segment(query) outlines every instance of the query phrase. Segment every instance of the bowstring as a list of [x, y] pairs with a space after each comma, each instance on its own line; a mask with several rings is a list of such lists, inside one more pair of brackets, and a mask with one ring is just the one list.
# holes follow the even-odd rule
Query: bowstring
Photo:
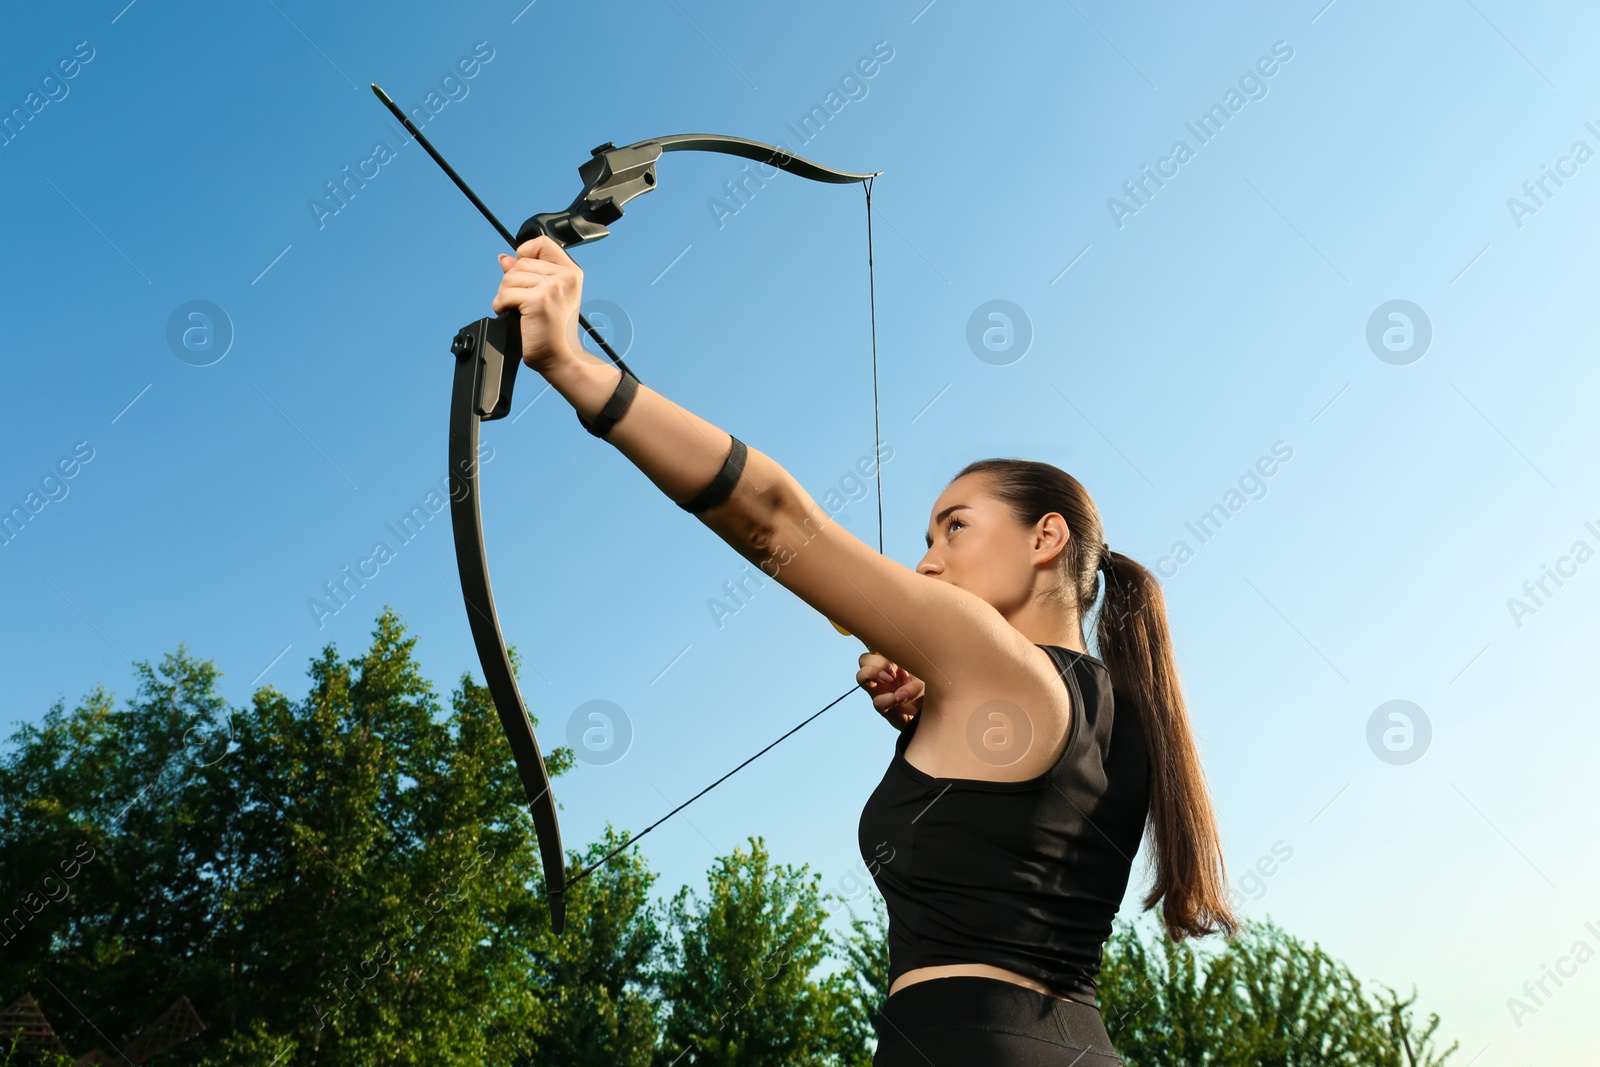
[[569, 887], [599, 868], [624, 849], [631, 845], [740, 770], [857, 690], [853, 687], [813, 714], [690, 798], [642, 830], [626, 838], [623, 843], [567, 881]]
[[869, 307], [871, 319], [870, 335], [873, 376], [873, 391], [876, 489], [877, 501], [878, 547], [879, 554], [883, 555], [883, 502], [881, 484], [881, 457], [877, 454], [881, 449], [881, 436], [879, 419], [878, 365], [876, 337], [875, 290], [875, 272], [873, 256], [873, 235], [871, 201], [874, 177], [869, 177], [863, 183], [866, 205], [867, 241], [869, 276]]
[[[568, 889], [606, 864], [614, 857], [790, 736], [858, 690], [853, 684], [848, 690], [642, 830], [627, 836], [620, 844], [565, 882]], [[880, 451], [881, 441], [879, 402], [879, 383], [876, 332], [875, 271], [873, 251], [872, 192], [873, 176], [863, 180], [866, 206], [869, 301], [873, 392], [876, 487], [877, 491], [878, 551], [883, 554], [883, 524]]]

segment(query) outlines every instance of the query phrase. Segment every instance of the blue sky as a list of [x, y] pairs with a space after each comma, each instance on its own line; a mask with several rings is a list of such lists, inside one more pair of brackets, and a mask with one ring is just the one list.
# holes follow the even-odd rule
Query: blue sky
[[[1008, 454], [1055, 462], [1090, 487], [1116, 548], [1162, 570], [1179, 658], [1242, 904], [1439, 1012], [1476, 1067], [1573, 1060], [1596, 1045], [1581, 1021], [1600, 984], [1600, 963], [1573, 961], [1577, 941], [1600, 950], [1600, 867], [1574, 813], [1593, 809], [1600, 479], [1596, 479], [1594, 233], [1600, 206], [1600, 94], [1586, 46], [1600, 27], [1579, 5], [1313, 3], [1143, 10], [1110, 4], [816, 3], [777, 9], [697, 0], [324, 6], [278, 0], [206, 9], [119, 0], [14, 13], [0, 48], [4, 214], [1, 506], [35, 505], [0, 548], [8, 730], [101, 683], [130, 696], [133, 661], [187, 647], [220, 664], [231, 701], [267, 684], [300, 696], [306, 662], [328, 641], [356, 654], [385, 603], [401, 612], [441, 693], [476, 665], [443, 515], [401, 547], [386, 530], [444, 475], [451, 336], [490, 309], [500, 239], [414, 144], [404, 145], [367, 83], [430, 113], [424, 131], [507, 224], [567, 205], [590, 147], [685, 131], [776, 140], [839, 169], [884, 171], [874, 188], [884, 540], [889, 555], [914, 565], [934, 496], [965, 461]], [[591, 699], [621, 706], [634, 734], [625, 758], [579, 767], [557, 785], [569, 844], [650, 821], [851, 685], [859, 646], [771, 582], [719, 624], [709, 605], [744, 563], [547, 394], [516, 419], [486, 426], [485, 523], [500, 611], [547, 745]], [[875, 450], [862, 193], [780, 177], [737, 205], [723, 194], [740, 161], [681, 153], [604, 241], [578, 251], [590, 298], [621, 308], [633, 334], [627, 360], [648, 384], [781, 461], [819, 498]], [[855, 822], [892, 751], [893, 734], [857, 694], [654, 834], [644, 848], [669, 890], [754, 833], [843, 893], [862, 877]], [[307, 604], [383, 539], [397, 551], [345, 607], [320, 619]], [[1025, 353], [972, 348], [968, 323], [999, 299], [1032, 337]], [[1398, 753], [1368, 735], [1381, 706], [1399, 699], [1421, 710], [1429, 737]], [[227, 349], [172, 342], [202, 300]], [[878, 510], [868, 495], [838, 519], [875, 544]], [[788, 127], [820, 105], [827, 115], [802, 147]], [[1228, 517], [1203, 540], [1188, 528], [1216, 504]], [[363, 172], [333, 213], [326, 186]], [[1547, 965], [1566, 975], [1529, 1000]]]

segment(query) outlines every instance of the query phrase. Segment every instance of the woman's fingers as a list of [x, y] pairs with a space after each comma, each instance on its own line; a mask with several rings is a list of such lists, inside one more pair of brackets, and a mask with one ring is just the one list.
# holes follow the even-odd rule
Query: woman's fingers
[[564, 265], [577, 270], [576, 263], [563, 247], [548, 236], [541, 235], [523, 243], [517, 249], [518, 258], [536, 259]]
[[499, 259], [502, 270], [507, 273], [516, 270], [546, 276], [553, 276], [565, 273], [569, 268], [551, 261], [525, 257], [513, 257], [507, 254], [501, 253]]
[[870, 696], [874, 709], [898, 730], [904, 730], [921, 711], [922, 697], [925, 687], [922, 682], [880, 654], [868, 651], [860, 655], [856, 680]]
[[864, 664], [856, 674], [856, 681], [865, 687], [873, 687], [887, 685], [892, 685], [906, 677], [903, 672], [897, 672], [893, 665], [883, 666], [888, 661], [878, 658], [882, 663], [874, 663]]
[[872, 652], [863, 652], [858, 659], [858, 664], [861, 669], [857, 673], [858, 680], [868, 677], [875, 677], [885, 673], [892, 675], [897, 668], [893, 663], [881, 654]]
[[501, 254], [497, 260], [502, 270], [502, 280], [490, 306], [497, 315], [516, 310], [520, 315], [524, 363], [543, 373], [560, 360], [571, 357], [579, 346], [577, 327], [582, 296], [583, 272], [560, 245], [548, 237], [539, 237], [519, 245], [515, 256]]
[[857, 672], [856, 681], [865, 687], [881, 687], [887, 685], [893, 685], [896, 679], [886, 671], [874, 672], [869, 669], [865, 669]]
[[914, 714], [913, 704], [919, 702], [925, 688], [923, 683], [880, 655], [873, 653], [864, 653], [860, 658], [856, 680], [871, 697], [874, 708], [883, 714], [902, 705], [906, 706], [903, 715]]

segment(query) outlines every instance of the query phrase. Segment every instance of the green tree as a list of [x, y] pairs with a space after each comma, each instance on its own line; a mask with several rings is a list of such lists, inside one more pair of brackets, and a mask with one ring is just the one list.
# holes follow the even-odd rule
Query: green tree
[[[277, 1036], [277, 1054], [294, 1047], [286, 1063], [367, 1064], [481, 1063], [506, 1053], [504, 1036], [528, 1028], [538, 1009], [524, 974], [530, 953], [523, 931], [545, 920], [531, 872], [538, 871], [530, 834], [520, 817], [520, 794], [487, 693], [464, 675], [446, 717], [411, 656], [414, 642], [388, 610], [380, 618], [370, 651], [344, 664], [329, 647], [311, 667], [312, 690], [296, 704], [275, 692], [260, 692], [229, 763], [250, 788], [244, 813], [252, 818], [257, 853], [242, 903], [251, 935], [246, 945], [252, 1014]], [[569, 754], [555, 753], [553, 774], [570, 764]]]
[[660, 983], [668, 1016], [658, 1062], [733, 1067], [810, 1067], [827, 1064], [840, 1043], [837, 1030], [843, 997], [842, 984], [812, 977], [829, 956], [833, 941], [823, 926], [827, 917], [817, 875], [804, 868], [773, 864], [762, 840], [751, 837], [749, 851], [737, 849], [710, 872], [707, 898], [703, 900], [686, 887], [673, 898], [669, 910], [678, 941], [667, 946], [666, 961]]
[[[415, 641], [387, 609], [378, 619], [370, 650], [343, 663], [330, 645], [310, 666], [311, 691], [297, 703], [270, 688], [257, 691], [249, 708], [229, 711], [216, 692], [217, 669], [180, 651], [155, 668], [140, 663], [140, 693], [122, 710], [99, 688], [75, 711], [54, 706], [39, 727], [23, 726], [0, 767], [0, 835], [7, 858], [0, 889], [25, 910], [0, 958], [0, 996], [32, 990], [72, 1049], [125, 1041], [184, 993], [209, 1026], [199, 1038], [163, 1057], [171, 1062], [398, 1065], [508, 1062], [557, 1016], [528, 977], [543, 963], [536, 950], [548, 923], [536, 852], [516, 777], [486, 690], [464, 675], [446, 714], [411, 657]], [[554, 776], [571, 766], [571, 753], [557, 749], [549, 760]], [[62, 865], [84, 856], [68, 881]], [[59, 882], [71, 895], [46, 900]]]
[[1392, 988], [1387, 988], [1377, 997], [1377, 1006], [1387, 1022], [1391, 1045], [1404, 1059], [1397, 1055], [1392, 1062], [1403, 1067], [1441, 1067], [1447, 1058], [1458, 1049], [1459, 1041], [1453, 1041], [1448, 1049], [1437, 1049], [1434, 1035], [1441, 1023], [1438, 1013], [1429, 1013], [1426, 1025], [1420, 1026], [1413, 1021], [1412, 1007], [1418, 995], [1414, 987], [1411, 996], [1402, 1001]]
[[1106, 946], [1098, 988], [1102, 1014], [1114, 1043], [1131, 1067], [1438, 1067], [1456, 1047], [1435, 1053], [1432, 1036], [1438, 1025], [1437, 1015], [1419, 1032], [1407, 1011], [1414, 1000], [1367, 996], [1351, 971], [1314, 944], [1309, 947], [1272, 924], [1247, 920], [1240, 934], [1222, 945], [1198, 950], [1189, 942], [1174, 942], [1159, 928], [1154, 932], [1158, 952], [1147, 947], [1135, 923], [1119, 924]]
[[870, 898], [872, 912], [865, 919], [850, 912], [850, 932], [839, 946], [839, 954], [845, 969], [836, 977], [839, 987], [837, 1016], [835, 1025], [836, 1043], [830, 1051], [840, 1067], [870, 1067], [875, 1049], [878, 1012], [889, 996], [889, 964], [887, 934], [887, 914], [880, 896], [873, 894]]
[[[137, 663], [138, 692], [121, 707], [99, 686], [71, 711], [58, 701], [37, 724], [19, 728], [0, 766], [0, 1004], [31, 990], [70, 1049], [113, 1051], [186, 994], [208, 1027], [199, 1037], [162, 1055], [166, 1065], [407, 1065], [870, 1067], [878, 1012], [888, 995], [886, 920], [880, 900], [838, 940], [829, 934], [819, 874], [774, 863], [760, 838], [716, 861], [703, 896], [685, 887], [664, 905], [652, 901], [655, 880], [635, 848], [625, 850], [568, 893], [568, 932], [553, 936], [534, 833], [488, 692], [466, 673], [443, 708], [413, 660], [415, 640], [386, 608], [364, 653], [342, 662], [330, 644], [309, 665], [310, 690], [297, 701], [268, 686], [234, 710], [217, 694], [218, 669], [180, 648], [156, 665]], [[1106, 947], [1098, 990], [1107, 1027], [1131, 1067], [1442, 1067], [1457, 1047], [1436, 1048], [1437, 1015], [1414, 1021], [1415, 993], [1370, 995], [1342, 964], [1271, 925], [1250, 922], [1232, 942], [1172, 942], [1158, 925], [1149, 944], [1135, 923], [1119, 923]], [[610, 827], [580, 861], [593, 862], [620, 842]], [[556, 748], [547, 760], [553, 777], [571, 767], [572, 753]], [[0, 1041], [0, 1064], [16, 1058]]]
[[[635, 849], [627, 849], [572, 888], [569, 897], [566, 932], [558, 939], [543, 925], [531, 948], [529, 977], [546, 1009], [523, 1037], [525, 1062], [573, 1067], [649, 1067], [661, 1039], [658, 980], [664, 934], [663, 908], [648, 899], [656, 876], [649, 872]], [[589, 846], [584, 862], [591, 864], [622, 843], [619, 836], [609, 825], [604, 839]]]
[[18, 1030], [8, 1034], [0, 1034], [0, 1042], [4, 1043], [4, 1051], [0, 1058], [0, 1067], [21, 1067], [25, 1064], [29, 1067], [72, 1067], [73, 1059], [54, 1051], [37, 1051], [30, 1055], [26, 1051], [18, 1052], [22, 1031]]
[[[39, 726], [24, 725], [13, 739], [15, 750], [0, 765], [0, 836], [8, 860], [0, 874], [0, 899], [11, 904], [0, 962], [0, 995], [9, 999], [31, 988], [73, 1048], [86, 1048], [132, 1035], [162, 1012], [187, 987], [215, 984], [222, 975], [215, 957], [197, 950], [216, 937], [227, 870], [227, 831], [218, 814], [236, 801], [226, 776], [216, 768], [214, 730], [228, 715], [215, 691], [216, 669], [189, 657], [181, 647], [157, 668], [138, 663], [139, 696], [119, 711], [109, 693], [98, 687], [71, 713], [58, 701]], [[82, 1005], [86, 1019], [67, 1003]]]

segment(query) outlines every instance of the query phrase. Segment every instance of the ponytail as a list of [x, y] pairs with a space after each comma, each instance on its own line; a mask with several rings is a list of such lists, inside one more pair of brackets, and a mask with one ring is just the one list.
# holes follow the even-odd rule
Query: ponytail
[[[1161, 904], [1161, 921], [1173, 941], [1222, 930], [1231, 939], [1240, 926], [1229, 905], [1225, 862], [1201, 763], [1182, 696], [1162, 590], [1153, 573], [1133, 559], [1106, 547], [1099, 512], [1090, 495], [1074, 477], [1049, 464], [1016, 459], [991, 459], [970, 463], [956, 475], [984, 474], [989, 494], [1005, 502], [1023, 526], [1032, 526], [1049, 513], [1061, 514], [1071, 533], [1057, 565], [1063, 577], [1061, 594], [1075, 606], [1079, 629], [1099, 598], [1094, 642], [1112, 680], [1116, 708], [1136, 714], [1145, 739], [1149, 768], [1150, 800], [1148, 823], [1154, 846], [1154, 882], [1142, 900], [1145, 911]], [[1104, 598], [1100, 598], [1099, 572], [1105, 572]]]
[[1107, 549], [1104, 567], [1106, 581], [1095, 632], [1097, 648], [1108, 669], [1118, 704], [1131, 704], [1139, 717], [1150, 760], [1150, 823], [1156, 856], [1154, 883], [1142, 901], [1146, 911], [1165, 898], [1160, 916], [1173, 940], [1212, 933], [1219, 925], [1230, 938], [1239, 926], [1228, 904], [1225, 863], [1202, 769], [1181, 692], [1161, 586], [1148, 569], [1129, 557]]

